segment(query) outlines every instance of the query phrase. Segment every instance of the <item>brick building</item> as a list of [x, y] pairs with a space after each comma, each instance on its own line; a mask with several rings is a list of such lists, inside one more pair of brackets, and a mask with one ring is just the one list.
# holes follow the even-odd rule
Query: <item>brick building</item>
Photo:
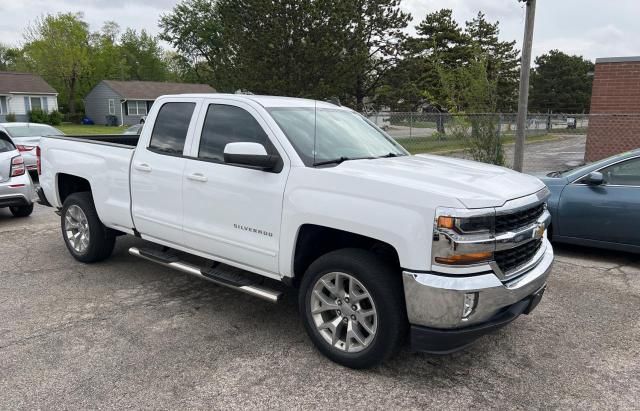
[[640, 147], [640, 56], [635, 57], [625, 57], [601, 58], [596, 60], [587, 139], [585, 161], [589, 162], [605, 158], [609, 156]]

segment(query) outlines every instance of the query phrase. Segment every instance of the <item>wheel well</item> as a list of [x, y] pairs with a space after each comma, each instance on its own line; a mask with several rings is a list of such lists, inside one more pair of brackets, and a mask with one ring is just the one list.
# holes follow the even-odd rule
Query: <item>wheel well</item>
[[83, 178], [72, 175], [62, 173], [58, 175], [58, 193], [61, 205], [65, 201], [68, 196], [74, 193], [81, 192], [91, 192], [91, 187], [89, 181]]
[[319, 257], [329, 252], [345, 248], [357, 248], [371, 251], [390, 264], [395, 267], [400, 267], [399, 258], [397, 252], [394, 247], [387, 243], [379, 240], [345, 231], [317, 225], [306, 224], [301, 227], [298, 236], [295, 248], [294, 263], [294, 283], [298, 283], [300, 279], [311, 264]]

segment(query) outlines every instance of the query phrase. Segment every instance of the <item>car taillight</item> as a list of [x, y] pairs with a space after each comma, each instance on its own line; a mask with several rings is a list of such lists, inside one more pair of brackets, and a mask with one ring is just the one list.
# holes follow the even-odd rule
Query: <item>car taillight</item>
[[37, 165], [37, 173], [40, 177], [41, 173], [41, 150], [39, 146], [37, 147], [36, 147]]
[[10, 175], [11, 177], [15, 177], [20, 176], [25, 174], [25, 169], [24, 160], [22, 156], [17, 156], [12, 158], [11, 163], [11, 170]]
[[21, 152], [26, 152], [31, 151], [37, 147], [35, 146], [17, 145], [16, 148]]

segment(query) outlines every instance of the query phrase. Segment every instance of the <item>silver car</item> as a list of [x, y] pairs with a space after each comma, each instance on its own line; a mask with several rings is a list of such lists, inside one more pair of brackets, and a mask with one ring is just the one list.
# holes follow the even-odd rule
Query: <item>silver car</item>
[[12, 214], [17, 217], [25, 217], [30, 215], [33, 210], [33, 201], [35, 194], [31, 178], [27, 172], [24, 159], [11, 139], [6, 133], [0, 131], [0, 208], [9, 207]]
[[29, 123], [17, 123], [0, 123], [0, 131], [4, 131], [13, 141], [20, 153], [23, 157], [25, 162], [26, 168], [33, 176], [37, 175], [37, 156], [36, 151], [42, 137], [57, 135], [64, 135], [64, 133], [54, 127], [45, 124]]

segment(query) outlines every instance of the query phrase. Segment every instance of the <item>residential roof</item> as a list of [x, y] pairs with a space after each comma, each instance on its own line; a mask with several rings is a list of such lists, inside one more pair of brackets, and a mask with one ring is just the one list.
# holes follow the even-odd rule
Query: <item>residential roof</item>
[[629, 56], [625, 57], [615, 57], [597, 58], [596, 60], [596, 64], [601, 63], [615, 63], [636, 62], [640, 62], [640, 56]]
[[104, 83], [122, 97], [126, 99], [139, 100], [154, 100], [162, 95], [190, 93], [214, 93], [215, 89], [206, 84], [177, 83], [142, 81], [125, 81], [103, 80]]
[[57, 94], [57, 91], [53, 88], [39, 75], [31, 73], [7, 72], [0, 72], [0, 94], [17, 93], [50, 94]]

